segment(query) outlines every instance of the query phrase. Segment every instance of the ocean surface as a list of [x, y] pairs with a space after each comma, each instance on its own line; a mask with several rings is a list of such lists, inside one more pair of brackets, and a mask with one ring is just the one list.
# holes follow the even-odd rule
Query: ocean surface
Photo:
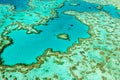
[[2, 4], [7, 5], [5, 4], [13, 5], [15, 8], [15, 10], [27, 10], [31, 8], [28, 6], [28, 4], [29, 0], [0, 0], [0, 4]]
[[[73, 43], [78, 43], [78, 38], [90, 38], [90, 34], [88, 32], [89, 28], [88, 26], [84, 24], [79, 21], [74, 17], [62, 14], [63, 11], [70, 10], [74, 10], [80, 12], [97, 12], [101, 11], [98, 9], [96, 8], [100, 5], [96, 4], [88, 3], [83, 1], [79, 1], [79, 3], [80, 5], [75, 6], [71, 6], [68, 1], [67, 3], [66, 1], [65, 5], [61, 8], [60, 9], [56, 9], [58, 12], [58, 17], [50, 20], [49, 21], [47, 24], [48, 25], [44, 25], [36, 26], [35, 28], [42, 31], [38, 34], [26, 34], [24, 30], [16, 31], [11, 32], [9, 35], [13, 40], [14, 43], [6, 48], [2, 54], [2, 57], [5, 62], [3, 63], [6, 65], [12, 65], [20, 63], [26, 64], [30, 64], [34, 62], [36, 62], [36, 57], [43, 54], [48, 48], [50, 48], [54, 51], [66, 52], [68, 47], [72, 46]], [[28, 0], [23, 0], [15, 1], [17, 0], [12, 1], [8, 0], [0, 0], [0, 4], [9, 4], [14, 5], [16, 10], [25, 10], [29, 9], [29, 8], [28, 4], [27, 6]], [[116, 18], [120, 18], [120, 15], [118, 14], [119, 10], [116, 10], [114, 6], [108, 5], [109, 6], [104, 6], [101, 10], [103, 10], [110, 14], [111, 16]], [[65, 33], [69, 35], [69, 40], [65, 40], [59, 39], [57, 37], [58, 34], [62, 34], [60, 33]]]

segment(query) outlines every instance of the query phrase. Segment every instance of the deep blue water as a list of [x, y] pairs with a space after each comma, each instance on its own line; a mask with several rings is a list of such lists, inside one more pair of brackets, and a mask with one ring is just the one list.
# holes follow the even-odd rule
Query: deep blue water
[[[62, 14], [63, 11], [68, 10], [75, 10], [81, 12], [96, 12], [101, 11], [96, 8], [96, 7], [100, 5], [97, 4], [95, 4], [79, 1], [80, 6], [70, 6], [68, 2], [65, 5], [65, 6], [60, 9], [56, 9], [58, 10], [58, 15], [59, 17], [49, 21], [47, 24], [48, 25], [42, 25], [34, 27], [38, 29], [43, 31], [39, 34], [29, 34], [29, 35], [24, 32], [26, 31], [14, 31], [8, 35], [14, 40], [14, 44], [12, 45], [7, 47], [2, 54], [2, 57], [5, 62], [4, 64], [11, 65], [13, 65], [17, 63], [24, 63], [29, 64], [33, 62], [36, 62], [36, 57], [43, 54], [46, 49], [51, 48], [54, 50], [52, 51], [58, 51], [65, 52], [70, 45], [71, 47], [73, 43], [77, 43], [78, 42], [78, 38], [89, 38], [90, 36], [87, 32], [89, 28], [88, 27], [77, 20], [76, 21], [75, 17]], [[56, 35], [61, 33], [65, 33], [69, 35], [70, 36], [70, 40], [62, 40], [57, 38]], [[116, 9], [114, 8], [110, 8], [114, 11], [110, 11], [109, 7], [112, 7], [110, 6], [108, 7], [102, 7], [104, 8], [100, 10], [107, 10], [106, 12], [112, 13], [111, 16], [119, 18], [117, 17], [119, 16], [115, 16]]]
[[7, 4], [14, 5], [16, 10], [27, 10], [31, 8], [28, 6], [28, 4], [29, 0], [0, 0], [0, 4]]
[[100, 6], [98, 4], [90, 3], [82, 1], [79, 1], [78, 4], [80, 5], [76, 6], [71, 6], [69, 2], [66, 2], [64, 7], [62, 7], [61, 11], [70, 10], [75, 10], [79, 12], [98, 12], [99, 10], [98, 11], [97, 6]]
[[117, 13], [120, 13], [120, 10], [119, 10], [115, 7], [111, 5], [106, 5], [102, 7], [104, 8], [100, 9], [97, 9], [97, 7], [101, 5], [98, 4], [85, 2], [81, 0], [73, 0], [74, 3], [78, 3], [80, 5], [76, 6], [70, 6], [69, 2], [66, 3], [62, 10], [62, 11], [67, 10], [75, 10], [79, 12], [94, 12], [105, 11], [106, 12], [111, 16], [115, 18], [120, 18], [120, 14]]
[[108, 5], [105, 6], [104, 5], [102, 10], [110, 14], [110, 16], [117, 18], [120, 18], [120, 14], [117, 13], [120, 13], [120, 10], [117, 10], [114, 6]]

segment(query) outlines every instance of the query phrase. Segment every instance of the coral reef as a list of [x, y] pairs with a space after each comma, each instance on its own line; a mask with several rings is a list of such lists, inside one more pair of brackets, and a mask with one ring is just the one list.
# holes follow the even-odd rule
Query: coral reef
[[[2, 36], [1, 37], [0, 44], [1, 44], [0, 48], [0, 52], [4, 50], [4, 48], [8, 46], [8, 45], [12, 43], [11, 41], [13, 41], [6, 36], [11, 32], [15, 30], [24, 30], [28, 31], [26, 33], [30, 34], [31, 33], [37, 33], [41, 32], [37, 30], [34, 28], [34, 26], [42, 24], [46, 24], [47, 21], [52, 18], [57, 17], [56, 11], [55, 8], [61, 7], [63, 5], [64, 1], [65, 0], [59, 0], [55, 1], [57, 0], [49, 1], [44, 3], [43, 1], [39, 0], [30, 0], [29, 5], [30, 7], [31, 5], [31, 9], [30, 10], [20, 11], [16, 11], [14, 10], [14, 6], [10, 5], [6, 5], [0, 4], [0, 26], [1, 30], [0, 32]], [[57, 5], [54, 5], [55, 4]], [[4, 41], [6, 42], [3, 42]]]
[[58, 34], [57, 37], [57, 38], [65, 40], [69, 40], [69, 35], [64, 33], [60, 33], [62, 34]]
[[69, 48], [67, 53], [65, 54], [58, 52], [54, 52], [50, 49], [46, 50], [46, 51], [43, 55], [38, 57], [37, 59], [37, 63], [34, 63], [30, 65], [16, 65], [11, 67], [1, 66], [0, 67], [1, 68], [0, 77], [3, 79], [7, 78], [11, 79], [15, 79], [16, 78], [17, 80], [24, 79], [24, 80], [29, 79], [42, 79], [42, 80], [46, 79], [51, 80], [49, 79], [56, 80], [74, 80], [72, 79], [81, 80], [97, 80], [99, 77], [99, 80], [119, 80], [120, 70], [119, 66], [120, 66], [119, 62], [120, 60], [119, 61], [120, 54], [119, 56], [120, 48], [119, 37], [120, 19], [110, 17], [109, 15], [104, 12], [87, 13], [87, 12], [80, 13], [75, 11], [65, 11], [64, 14], [75, 16], [77, 20], [81, 21], [82, 22], [90, 27], [89, 33], [91, 34], [91, 38], [87, 39], [79, 39], [80, 43], [78, 44], [73, 44], [73, 46]]
[[[78, 20], [88, 26], [89, 26], [89, 34], [91, 34], [91, 37], [87, 39], [80, 39], [79, 37], [79, 43], [75, 43], [70, 47], [67, 49], [67, 53], [55, 52], [51, 50], [53, 49], [47, 49], [43, 55], [39, 56], [36, 58], [37, 62], [29, 65], [25, 64], [17, 64], [13, 66], [4, 65], [0, 65], [0, 79], [3, 80], [33, 80], [119, 80], [120, 78], [120, 48], [120, 34], [119, 36], [120, 30], [120, 19], [111, 17], [110, 15], [105, 12], [101, 11], [102, 12], [79, 12], [72, 10], [67, 10], [69, 11], [64, 11], [64, 14], [68, 15], [73, 16]], [[29, 5], [31, 6], [31, 10], [26, 11], [18, 12], [13, 11], [13, 6], [7, 5], [4, 6], [0, 5], [0, 9], [4, 9], [0, 12], [0, 21], [2, 21], [0, 28], [2, 29], [2, 33], [0, 30], [1, 35], [0, 36], [0, 52], [2, 52], [4, 48], [11, 44], [12, 44], [12, 39], [7, 36], [11, 31], [18, 30], [26, 30], [28, 34], [33, 33], [39, 33], [39, 31], [35, 29], [34, 28], [35, 25], [45, 24], [50, 18], [58, 17], [57, 16], [55, 9], [62, 6], [64, 2], [64, 0], [52, 0], [44, 2], [41, 0], [30, 0]], [[112, 1], [108, 3], [119, 7], [116, 2], [116, 4], [111, 3], [114, 0], [110, 0]], [[103, 2], [100, 0], [103, 4], [108, 5], [108, 4], [107, 2]], [[98, 0], [94, 0], [94, 1], [98, 1], [99, 2]], [[93, 0], [89, 1], [92, 2]], [[89, 0], [84, 0], [87, 1]]]

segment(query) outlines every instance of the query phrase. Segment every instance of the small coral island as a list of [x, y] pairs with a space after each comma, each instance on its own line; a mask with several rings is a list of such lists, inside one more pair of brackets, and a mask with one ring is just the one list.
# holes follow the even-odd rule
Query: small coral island
[[57, 37], [58, 39], [69, 40], [69, 35], [64, 33], [60, 33], [62, 34], [58, 34]]

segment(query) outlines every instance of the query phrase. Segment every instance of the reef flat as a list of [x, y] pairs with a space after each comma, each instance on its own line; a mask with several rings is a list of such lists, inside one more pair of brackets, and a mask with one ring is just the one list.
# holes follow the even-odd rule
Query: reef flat
[[[91, 34], [90, 38], [84, 39], [78, 38], [79, 43], [72, 43], [74, 44], [70, 47], [68, 49], [66, 53], [67, 54], [60, 52], [62, 51], [56, 51], [56, 52], [51, 49], [47, 49], [42, 55], [37, 57], [37, 62], [33, 63], [29, 65], [25, 64], [17, 64], [13, 66], [9, 66], [3, 65], [0, 66], [0, 79], [17, 80], [43, 80], [118, 80], [120, 79], [119, 74], [120, 76], [120, 58], [119, 60], [120, 54], [120, 34], [119, 36], [120, 30], [120, 20], [119, 18], [115, 18], [111, 16], [106, 12], [102, 11], [96, 12], [81, 12], [74, 10], [66, 10], [62, 13], [66, 15], [73, 16], [80, 22], [88, 26], [89, 26], [89, 34]], [[33, 27], [29, 29], [27, 33], [36, 33], [37, 30]], [[7, 31], [8, 31], [8, 32], [2, 32], [2, 36], [6, 36], [9, 32], [9, 27], [4, 29]], [[7, 39], [8, 40], [7, 38], [3, 39], [2, 37], [1, 41], [2, 43], [0, 44], [6, 44], [3, 41]], [[16, 27], [13, 25], [10, 30], [10, 31], [15, 29], [16, 31]], [[25, 30], [29, 28], [24, 27], [26, 28], [22, 28], [22, 30]], [[8, 41], [7, 44], [10, 44]]]
[[67, 54], [63, 54], [58, 52], [52, 52], [51, 50], [47, 50], [44, 55], [41, 56], [37, 58], [37, 63], [32, 64], [28, 66], [22, 65], [17, 65], [13, 67], [9, 67], [1, 66], [1, 68], [0, 77], [3, 79], [7, 78], [12, 79], [18, 79], [16, 80], [25, 79], [23, 80], [29, 79], [33, 79], [37, 80], [41, 79], [64, 80], [74, 80], [72, 79], [81, 80], [97, 80], [99, 77], [99, 80], [119, 80], [120, 70], [119, 65], [120, 67], [119, 61], [120, 53], [119, 55], [120, 47], [120, 38], [119, 33], [120, 23], [120, 19], [110, 17], [109, 15], [104, 12], [87, 13], [87, 12], [80, 13], [75, 11], [65, 11], [64, 14], [75, 16], [77, 19], [85, 24], [89, 25], [90, 28], [89, 33], [92, 35], [91, 38], [87, 39], [80, 39], [78, 40], [82, 43], [78, 44], [74, 44], [70, 49], [69, 47], [68, 52]]

